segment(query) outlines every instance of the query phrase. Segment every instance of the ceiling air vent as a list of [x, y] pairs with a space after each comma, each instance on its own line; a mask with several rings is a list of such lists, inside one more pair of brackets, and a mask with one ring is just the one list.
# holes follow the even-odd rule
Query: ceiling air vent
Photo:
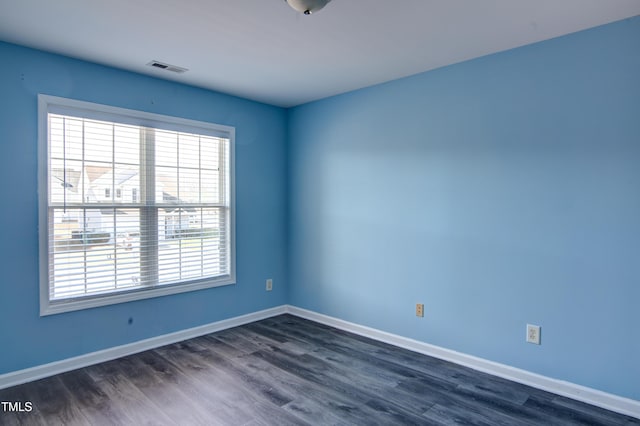
[[187, 71], [188, 71], [188, 69], [173, 65], [167, 64], [159, 61], [153, 60], [152, 61], [146, 64], [147, 65], [152, 67], [161, 69], [177, 73], [183, 73]]

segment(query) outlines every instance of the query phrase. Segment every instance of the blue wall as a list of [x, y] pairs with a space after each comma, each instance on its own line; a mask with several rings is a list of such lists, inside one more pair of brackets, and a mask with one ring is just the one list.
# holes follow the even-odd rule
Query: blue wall
[[[286, 303], [287, 292], [286, 247], [286, 110], [208, 91], [41, 52], [0, 42], [0, 177], [1, 187], [0, 236], [0, 374], [188, 328]], [[228, 286], [45, 317], [39, 317], [38, 294], [37, 166], [37, 93], [47, 94], [227, 125], [236, 126], [236, 165], [237, 285]], [[266, 278], [274, 278], [274, 290], [268, 294], [264, 289]], [[133, 325], [126, 323], [133, 316]]]
[[[640, 400], [640, 142], [640, 17], [482, 58], [297, 107], [289, 113], [290, 301], [294, 305], [534, 372]], [[525, 344], [525, 323], [542, 325], [542, 346]], [[416, 318], [414, 311], [416, 302], [425, 303], [425, 319]]]

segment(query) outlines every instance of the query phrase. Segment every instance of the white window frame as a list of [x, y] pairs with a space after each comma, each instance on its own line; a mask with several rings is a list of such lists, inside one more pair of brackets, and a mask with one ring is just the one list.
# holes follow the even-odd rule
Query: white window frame
[[[235, 213], [235, 128], [227, 126], [99, 104], [41, 94], [38, 94], [38, 183], [39, 219], [40, 316], [42, 316], [169, 295], [232, 284], [236, 284]], [[188, 133], [202, 134], [227, 138], [229, 142], [229, 239], [230, 245], [229, 274], [211, 278], [204, 278], [168, 285], [150, 286], [112, 293], [92, 295], [52, 301], [50, 297], [49, 268], [49, 191], [48, 166], [49, 162], [48, 113], [78, 116], [93, 119]]]

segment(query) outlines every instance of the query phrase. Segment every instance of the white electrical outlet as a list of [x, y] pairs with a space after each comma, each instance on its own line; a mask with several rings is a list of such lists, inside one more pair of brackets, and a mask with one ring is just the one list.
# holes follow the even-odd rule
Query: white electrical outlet
[[526, 341], [533, 344], [540, 345], [541, 343], [540, 332], [541, 334], [541, 327], [536, 325], [527, 324], [527, 328]]
[[271, 279], [267, 279], [266, 282], [266, 291], [272, 291], [273, 284], [273, 280]]

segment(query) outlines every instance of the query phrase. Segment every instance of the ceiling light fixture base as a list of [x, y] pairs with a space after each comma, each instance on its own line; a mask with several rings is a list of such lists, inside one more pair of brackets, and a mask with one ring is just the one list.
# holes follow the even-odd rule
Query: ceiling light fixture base
[[320, 10], [326, 6], [331, 0], [285, 0], [286, 3], [295, 10], [306, 15], [310, 15]]

